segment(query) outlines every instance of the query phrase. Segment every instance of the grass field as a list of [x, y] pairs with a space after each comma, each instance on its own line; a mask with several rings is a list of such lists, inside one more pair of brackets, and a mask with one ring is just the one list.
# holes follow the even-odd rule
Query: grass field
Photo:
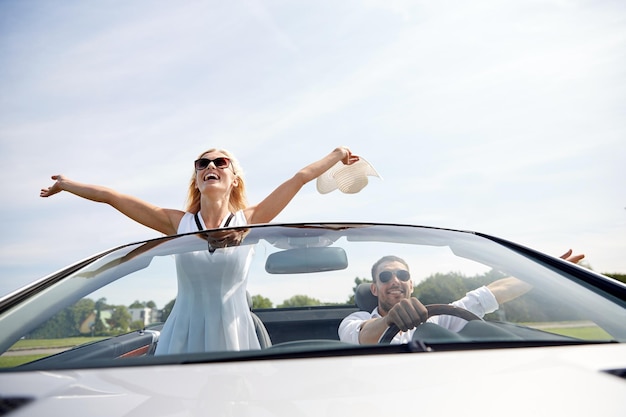
[[31, 362], [44, 357], [49, 356], [48, 354], [26, 354], [28, 355], [12, 356], [0, 356], [0, 368], [9, 368], [21, 365], [27, 363]]
[[588, 326], [584, 327], [567, 327], [563, 328], [559, 327], [547, 328], [542, 328], [542, 330], [552, 333], [584, 340], [610, 340], [614, 339], [610, 335], [600, 328], [595, 326]]
[[68, 348], [83, 344], [100, 340], [106, 337], [70, 337], [72, 338], [50, 339], [23, 339], [14, 344], [9, 350], [11, 351], [15, 351], [27, 349], [38, 349], [61, 348]]
[[[19, 341], [8, 350], [11, 354], [10, 356], [6, 355], [0, 356], [0, 368], [4, 368], [13, 367], [45, 357], [50, 356], [50, 352], [44, 352], [43, 350], [50, 349], [68, 349], [80, 345], [100, 340], [106, 337], [71, 337], [73, 338], [51, 339], [25, 339]], [[42, 350], [42, 352], [37, 354], [36, 350]], [[24, 354], [18, 354], [23, 350]]]

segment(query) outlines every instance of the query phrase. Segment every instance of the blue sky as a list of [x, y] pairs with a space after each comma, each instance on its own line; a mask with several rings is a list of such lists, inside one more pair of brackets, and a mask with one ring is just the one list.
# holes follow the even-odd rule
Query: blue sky
[[0, 172], [3, 180], [0, 247], [0, 295], [79, 260], [116, 245], [159, 236], [154, 232], [130, 221], [110, 208], [63, 194], [42, 200], [39, 190], [52, 184], [49, 176], [60, 173], [79, 181], [106, 185], [165, 207], [182, 208], [193, 161], [203, 150], [218, 146], [234, 151], [244, 167], [251, 202], [257, 202], [300, 168], [343, 144], [370, 161], [382, 176], [356, 195], [317, 194], [314, 182], [307, 185], [276, 221], [374, 221], [408, 223], [476, 230], [509, 239], [557, 256], [570, 247], [587, 255], [586, 261], [596, 272], [626, 272], [626, 4], [622, 1], [412, 1], [179, 1], [6, 1], [0, 3]]

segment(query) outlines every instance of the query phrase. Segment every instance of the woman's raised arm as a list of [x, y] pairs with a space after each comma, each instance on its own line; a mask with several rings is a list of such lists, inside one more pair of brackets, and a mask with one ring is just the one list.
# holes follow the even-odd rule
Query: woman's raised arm
[[130, 195], [120, 193], [112, 189], [97, 185], [79, 183], [71, 180], [61, 175], [53, 175], [52, 178], [56, 182], [50, 187], [41, 189], [40, 197], [49, 197], [63, 191], [65, 191], [85, 199], [96, 202], [108, 204], [129, 218], [145, 226], [162, 233], [169, 235], [176, 234], [179, 222], [184, 213], [179, 210], [161, 208]]
[[350, 150], [346, 147], [338, 147], [325, 157], [301, 169], [294, 176], [277, 187], [273, 192], [257, 205], [249, 207], [244, 211], [247, 219], [250, 224], [266, 223], [272, 220], [283, 210], [306, 183], [316, 178], [329, 169], [339, 161], [349, 165], [358, 161], [359, 157], [352, 154]]

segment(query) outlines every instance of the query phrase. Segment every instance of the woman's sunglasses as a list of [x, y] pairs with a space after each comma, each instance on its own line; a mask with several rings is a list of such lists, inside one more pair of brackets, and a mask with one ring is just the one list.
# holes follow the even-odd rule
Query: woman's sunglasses
[[222, 169], [228, 168], [231, 164], [231, 160], [226, 157], [219, 157], [214, 159], [202, 158], [198, 159], [194, 162], [195, 170], [200, 171], [205, 169], [212, 163], [214, 163], [215, 167]]
[[410, 274], [409, 271], [405, 270], [394, 270], [396, 271], [385, 270], [380, 273], [378, 277], [381, 283], [385, 283], [390, 281], [394, 275], [401, 281], [407, 282], [410, 278]]

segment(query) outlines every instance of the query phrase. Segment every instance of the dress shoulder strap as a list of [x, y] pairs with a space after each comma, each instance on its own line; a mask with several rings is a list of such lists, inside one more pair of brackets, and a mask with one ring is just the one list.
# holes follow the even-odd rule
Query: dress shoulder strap
[[230, 213], [229, 216], [226, 221], [223, 227], [227, 227], [230, 223], [232, 219], [234, 216], [234, 214], [232, 213]]
[[[199, 218], [198, 213], [195, 213], [194, 216], [195, 221], [199, 231], [203, 230], [203, 228]], [[230, 213], [223, 227], [227, 227], [230, 223], [235, 214], [231, 213]]]

